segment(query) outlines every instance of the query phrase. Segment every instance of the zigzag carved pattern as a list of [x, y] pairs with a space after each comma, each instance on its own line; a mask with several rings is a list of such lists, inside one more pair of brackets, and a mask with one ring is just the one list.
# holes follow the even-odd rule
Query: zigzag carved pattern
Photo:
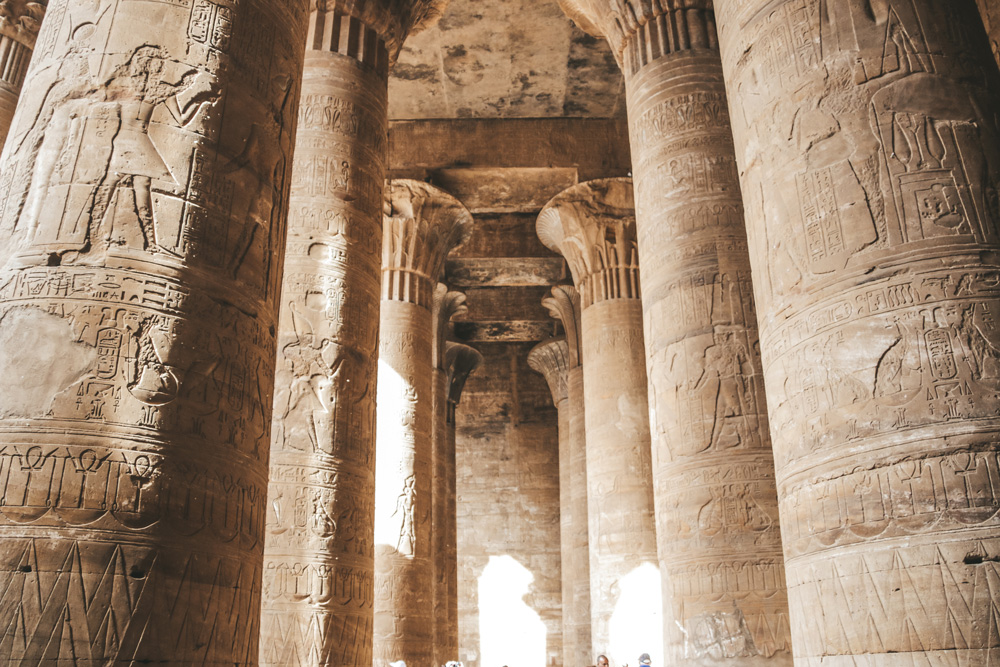
[[167, 655], [173, 664], [206, 665], [248, 665], [255, 664], [259, 603], [259, 571], [232, 559], [193, 553], [175, 554], [170, 562], [150, 548], [65, 540], [3, 539], [0, 548], [0, 656], [10, 656], [9, 664], [24, 667], [53, 664], [92, 667], [136, 661], [162, 662]]
[[273, 614], [265, 625], [269, 632], [268, 636], [261, 636], [260, 664], [264, 666], [271, 665], [335, 665], [339, 667], [370, 667], [372, 663], [372, 644], [373, 624], [370, 612], [366, 617], [341, 614]]

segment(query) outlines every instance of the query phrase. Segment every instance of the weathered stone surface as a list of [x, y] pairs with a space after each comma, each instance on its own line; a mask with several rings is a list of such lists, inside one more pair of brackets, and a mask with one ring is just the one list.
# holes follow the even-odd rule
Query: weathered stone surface
[[[581, 435], [579, 429], [574, 430], [573, 420], [579, 421], [583, 408], [582, 395], [574, 396], [579, 402], [571, 404], [570, 387], [571, 358], [578, 360], [578, 353], [571, 354], [566, 338], [557, 338], [542, 343], [529, 352], [528, 365], [544, 376], [550, 388], [558, 413], [561, 543], [562, 564], [563, 665], [587, 664], [591, 650], [589, 600], [589, 554], [584, 550], [582, 561], [577, 560], [579, 553], [577, 549], [579, 527], [583, 527], [584, 545], [586, 549], [587, 516], [578, 514], [580, 508], [574, 504], [574, 483], [582, 481], [573, 477], [573, 465], [580, 449], [585, 448], [585, 442], [573, 441], [574, 436]], [[577, 599], [581, 586], [588, 592], [585, 600]]]
[[390, 169], [399, 177], [404, 170], [412, 178], [427, 176], [431, 170], [457, 166], [510, 168], [541, 167], [577, 168], [580, 181], [611, 176], [625, 176], [631, 169], [627, 125], [620, 119], [561, 119], [512, 119], [395, 121], [390, 124]]
[[662, 657], [662, 615], [656, 552], [647, 396], [632, 184], [630, 179], [609, 179], [580, 184], [555, 197], [538, 216], [538, 233], [544, 244], [566, 257], [581, 297], [582, 319], [582, 361], [584, 376], [586, 427], [586, 454], [591, 561], [591, 605], [593, 654], [606, 653], [622, 664], [645, 652]]
[[450, 403], [450, 371], [447, 355], [449, 338], [453, 336], [451, 319], [466, 310], [464, 293], [449, 291], [446, 284], [439, 284], [436, 289], [433, 313], [434, 341], [432, 352], [433, 378], [433, 395], [432, 464], [433, 468], [431, 524], [432, 554], [434, 571], [433, 612], [434, 633], [433, 637], [434, 665], [443, 665], [450, 660], [458, 659], [457, 622], [452, 627], [448, 613], [451, 590], [449, 583], [457, 567], [453, 554], [455, 516], [454, 511], [454, 468], [449, 466], [454, 457], [449, 425]]
[[443, 611], [436, 640], [438, 655], [443, 657], [437, 664], [459, 659], [459, 599], [458, 576], [456, 425], [457, 410], [468, 377], [483, 363], [483, 356], [473, 347], [449, 341], [446, 345], [445, 362], [447, 383], [446, 437], [443, 450], [440, 488], [443, 496], [439, 535], [437, 568], [439, 591], [444, 600]]
[[376, 460], [374, 665], [381, 667], [402, 659], [409, 665], [426, 666], [433, 664], [434, 604], [434, 579], [432, 525], [434, 338], [433, 294], [448, 252], [471, 234], [472, 216], [459, 202], [442, 191], [419, 181], [393, 180], [390, 186], [390, 209], [384, 219], [382, 302], [379, 347], [377, 453]]
[[1000, 64], [1000, 4], [995, 0], [976, 0], [984, 26], [986, 29], [990, 44], [991, 50]]
[[253, 0], [227, 4], [52, 0], [0, 167], [0, 233], [3, 262], [0, 296], [0, 481], [0, 574], [5, 601], [0, 607], [0, 654], [21, 664], [140, 664], [256, 665], [279, 281], [284, 249], [288, 186], [308, 3]]
[[929, 661], [987, 664], [1000, 643], [994, 631], [998, 547], [997, 433], [1000, 428], [1000, 335], [994, 317], [1000, 305], [996, 191], [1000, 154], [995, 114], [998, 78], [971, 0], [826, 3], [815, 0], [717, 0], [720, 39], [746, 207], [765, 379], [774, 446], [796, 665], [913, 665]]
[[0, 5], [0, 144], [6, 138], [15, 112], [18, 99], [35, 45], [48, 0], [7, 0]]
[[579, 31], [562, 15], [555, 0], [506, 0], [497, 3], [478, 0], [453, 0], [438, 25], [415, 38], [408, 40], [390, 83], [392, 119], [487, 117], [491, 118], [573, 116], [610, 117], [624, 113], [621, 76], [606, 45]]
[[[467, 667], [526, 664], [525, 653], [534, 664], [560, 664], [562, 653], [558, 445], [556, 415], [545, 380], [527, 366], [527, 356], [534, 343], [477, 343], [484, 358], [481, 368], [468, 379], [456, 417], [457, 429], [460, 639], [460, 658]], [[482, 596], [483, 577], [499, 564], [505, 564], [497, 581], [488, 576]]]
[[447, 262], [446, 269], [450, 284], [457, 288], [496, 287], [531, 287], [548, 286], [568, 278], [565, 262], [560, 258], [528, 258], [504, 258], [492, 259], [486, 258], [452, 259]]
[[383, 193], [386, 165], [388, 53], [383, 40], [370, 27], [331, 8], [311, 11], [293, 176], [278, 353], [261, 634], [261, 664], [371, 665], [374, 579], [375, 410], [381, 270]]
[[[584, 378], [582, 363], [580, 298], [574, 287], [562, 285], [553, 288], [549, 297], [542, 302], [553, 317], [561, 322], [567, 347], [567, 382], [566, 449], [562, 449], [563, 425], [560, 423], [560, 475], [561, 507], [570, 517], [563, 516], [562, 527], [568, 538], [568, 546], [564, 542], [563, 568], [564, 572], [564, 665], [588, 665], [594, 660], [591, 630], [591, 609], [588, 492], [586, 462], [586, 432]], [[569, 546], [568, 558], [565, 550]]]

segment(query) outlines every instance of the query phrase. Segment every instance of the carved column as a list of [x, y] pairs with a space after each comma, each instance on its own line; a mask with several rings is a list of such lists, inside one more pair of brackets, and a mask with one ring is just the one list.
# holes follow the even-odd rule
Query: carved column
[[7, 0], [0, 5], [0, 145], [5, 140], [13, 120], [18, 100], [45, 13], [48, 0]]
[[568, 400], [566, 407], [566, 451], [560, 450], [560, 485], [563, 537], [569, 541], [563, 544], [563, 586], [564, 665], [588, 665], [595, 660], [591, 636], [591, 618], [590, 563], [586, 457], [586, 433], [584, 399], [584, 382], [580, 343], [581, 317], [579, 293], [571, 286], [556, 286], [542, 303], [554, 318], [562, 322], [567, 348], [567, 362], [566, 377]]
[[[449, 441], [449, 400], [448, 338], [452, 332], [451, 321], [453, 317], [468, 311], [465, 294], [448, 291], [446, 284], [438, 284], [434, 301], [434, 344], [432, 355], [434, 381], [433, 400], [432, 460], [433, 466], [431, 531], [433, 544], [434, 586], [433, 612], [434, 626], [434, 665], [440, 666], [451, 660], [457, 660], [457, 643], [453, 647], [449, 644], [450, 628], [448, 615], [450, 564], [447, 560], [450, 545], [456, 538], [451, 534], [456, 522], [455, 514], [449, 515], [449, 508], [454, 507], [454, 479], [449, 480], [448, 453]], [[453, 633], [457, 641], [457, 625]], [[454, 458], [453, 447], [450, 458]]]
[[574, 518], [571, 497], [570, 413], [568, 388], [569, 348], [564, 337], [546, 341], [533, 348], [528, 355], [528, 366], [544, 376], [552, 394], [553, 402], [557, 410], [559, 449], [558, 447], [559, 467], [562, 605], [563, 647], [563, 665], [582, 664], [573, 662], [572, 656], [579, 652], [575, 645], [574, 608], [574, 583], [573, 540], [572, 531]]
[[388, 1], [370, 3], [363, 11], [332, 0], [312, 3], [293, 173], [275, 404], [261, 636], [262, 665], [309, 664], [370, 665], [372, 658], [375, 403], [381, 268], [383, 189], [387, 157], [387, 86], [389, 66], [409, 30], [435, 13], [434, 2], [408, 1], [406, 11], [388, 14]]
[[632, 186], [631, 179], [610, 179], [580, 184], [561, 193], [546, 205], [538, 218], [537, 231], [544, 245], [565, 256], [582, 299], [582, 353], [584, 373], [591, 580], [592, 654], [607, 653], [618, 663], [633, 661], [642, 651], [658, 656], [661, 632], [661, 602], [656, 557], [647, 398]]
[[664, 579], [666, 648], [669, 661], [687, 665], [736, 657], [743, 663], [787, 664], [792, 661], [773, 458], [768, 429], [748, 248], [721, 62], [711, 0], [669, 0], [651, 5], [633, 0], [561, 0], [567, 8], [584, 12], [593, 30], [608, 37], [625, 73], [633, 159], [649, 388], [659, 555]]
[[261, 575], [280, 272], [284, 250], [288, 185], [308, 2], [172, 3], [51, 1], [0, 168], [0, 381], [0, 629], [0, 654], [21, 664], [139, 664], [257, 665]]
[[445, 573], [442, 578], [447, 587], [445, 597], [445, 616], [447, 623], [436, 639], [440, 654], [445, 659], [434, 664], [442, 665], [449, 661], [457, 661], [459, 654], [459, 634], [457, 532], [456, 413], [467, 379], [483, 363], [483, 356], [476, 349], [460, 343], [446, 342], [445, 366], [448, 380], [446, 427], [446, 444], [444, 450], [443, 488], [444, 502], [442, 528], [443, 540], [442, 549], [439, 553], [438, 568]]
[[717, 0], [720, 37], [747, 210], [765, 377], [775, 453], [796, 663], [803, 665], [988, 664], [1000, 646], [995, 628], [1000, 532], [997, 444], [1000, 430], [1000, 240], [997, 190], [1000, 144], [995, 114], [999, 84], [973, 0], [942, 3], [931, 0], [826, 3], [818, 0]]
[[990, 46], [995, 58], [1000, 62], [1000, 2], [997, 0], [976, 0], [980, 15], [989, 38]]
[[391, 182], [390, 213], [384, 217], [383, 269], [379, 368], [375, 526], [376, 551], [374, 664], [378, 667], [403, 659], [410, 667], [429, 667], [433, 662], [434, 604], [434, 566], [431, 534], [433, 454], [433, 349], [434, 345], [433, 294], [449, 251], [464, 242], [471, 232], [472, 216], [456, 199], [422, 181], [398, 180]]

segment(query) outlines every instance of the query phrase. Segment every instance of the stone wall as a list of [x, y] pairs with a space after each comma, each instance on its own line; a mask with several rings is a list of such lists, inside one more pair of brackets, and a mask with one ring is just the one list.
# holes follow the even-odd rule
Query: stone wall
[[[468, 667], [502, 667], [482, 660], [483, 649], [489, 650], [490, 637], [480, 637], [480, 608], [488, 616], [495, 604], [508, 609], [510, 626], [497, 628], [513, 644], [518, 643], [517, 631], [537, 632], [537, 621], [544, 623], [546, 664], [561, 664], [562, 633], [559, 517], [558, 437], [555, 410], [543, 378], [526, 366], [526, 357], [531, 344], [480, 344], [485, 360], [483, 366], [470, 378], [457, 413], [457, 472], [459, 580], [459, 658]], [[533, 577], [523, 601], [539, 617], [526, 620], [513, 597], [522, 591], [496, 591], [490, 599], [479, 599], [479, 581], [492, 557], [510, 556]]]

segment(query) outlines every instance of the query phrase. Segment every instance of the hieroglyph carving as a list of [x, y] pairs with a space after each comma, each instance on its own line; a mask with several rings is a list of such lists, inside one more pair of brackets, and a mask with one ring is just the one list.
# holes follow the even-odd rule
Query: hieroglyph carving
[[163, 661], [196, 664], [256, 665], [262, 555], [280, 268], [284, 251], [286, 203], [308, 2], [201, 0], [151, 3], [134, 0], [52, 0], [0, 168], [0, 380], [0, 591], [0, 654], [26, 663], [101, 664]]
[[[374, 660], [377, 667], [387, 667], [389, 663], [404, 659], [407, 664], [428, 665], [434, 660], [434, 547], [432, 536], [434, 343], [433, 293], [441, 276], [447, 254], [471, 234], [472, 217], [468, 210], [450, 195], [421, 181], [392, 180], [384, 220], [380, 358], [379, 362], [376, 493], [376, 591], [374, 633]], [[445, 298], [440, 305], [461, 306], [461, 300]]]
[[[387, 68], [384, 44], [379, 39], [347, 40], [347, 44], [369, 44], [365, 53], [341, 52], [322, 40], [329, 35], [327, 15], [311, 14], [290, 201], [289, 230], [283, 285], [271, 459], [261, 636], [261, 665], [309, 664], [371, 665], [374, 603], [374, 527], [376, 396], [382, 233], [383, 187], [387, 157]], [[365, 27], [343, 17], [349, 31], [359, 34]]]
[[824, 3], [817, 0], [717, 0], [722, 50], [746, 202], [765, 380], [774, 440], [796, 663], [852, 664], [861, 659], [896, 665], [926, 659], [988, 662], [1000, 639], [982, 631], [994, 614], [978, 603], [995, 576], [997, 502], [992, 474], [1000, 405], [1000, 336], [995, 317], [1000, 305], [1000, 278], [997, 181], [1000, 174], [1000, 129], [993, 114], [999, 80], [973, 0], [943, 4], [926, 0], [897, 0]]

